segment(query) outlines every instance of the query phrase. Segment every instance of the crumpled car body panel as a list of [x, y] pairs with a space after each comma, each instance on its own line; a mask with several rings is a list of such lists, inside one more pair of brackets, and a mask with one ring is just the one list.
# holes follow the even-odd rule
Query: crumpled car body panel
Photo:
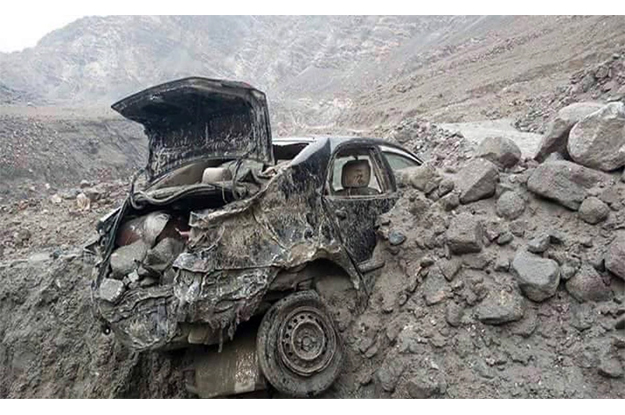
[[237, 325], [255, 314], [269, 287], [280, 271], [295, 268], [321, 258], [330, 260], [344, 269], [355, 287], [361, 300], [367, 299], [362, 275], [342, 243], [336, 224], [329, 213], [323, 190], [332, 147], [328, 139], [320, 142], [287, 165], [280, 168], [258, 193], [249, 198], [231, 203], [221, 208], [193, 211], [190, 218], [191, 234], [185, 251], [177, 257], [173, 265], [176, 273], [172, 287], [131, 288], [115, 305], [96, 299], [99, 313], [111, 327], [121, 341], [137, 350], [161, 349], [180, 335], [179, 323], [202, 323], [233, 337]]

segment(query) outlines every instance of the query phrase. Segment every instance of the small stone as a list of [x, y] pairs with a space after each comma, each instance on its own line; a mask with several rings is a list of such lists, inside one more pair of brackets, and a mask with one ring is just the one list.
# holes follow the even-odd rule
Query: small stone
[[549, 248], [550, 244], [551, 238], [549, 234], [542, 234], [532, 239], [528, 242], [527, 247], [528, 251], [534, 253], [543, 253]]
[[424, 268], [432, 265], [436, 262], [435, 261], [431, 256], [427, 256], [427, 255], [423, 257], [420, 262], [420, 266]]
[[80, 193], [76, 198], [76, 202], [77, 206], [80, 210], [89, 210], [91, 201], [90, 200], [84, 193]]
[[625, 280], [625, 232], [619, 232], [616, 237], [609, 246], [605, 258], [605, 267], [612, 273], [620, 278]]
[[470, 269], [478, 270], [482, 270], [486, 268], [491, 261], [491, 257], [484, 253], [478, 253], [476, 254], [468, 254], [463, 257], [463, 265]]
[[383, 390], [390, 393], [394, 391], [398, 380], [403, 372], [405, 367], [404, 363], [400, 360], [396, 359], [387, 358], [382, 366], [376, 373], [376, 378]]
[[449, 260], [441, 260], [437, 262], [437, 265], [447, 281], [452, 281], [460, 269], [462, 265], [462, 260], [459, 258], [453, 258]]
[[595, 301], [599, 302], [604, 301], [608, 301], [612, 296], [612, 292], [609, 286], [605, 284], [601, 276], [593, 267], [588, 264], [583, 264], [582, 266], [575, 276], [569, 279], [566, 283], [566, 289], [571, 295], [579, 301]]
[[481, 224], [473, 215], [466, 213], [462, 213], [453, 219], [446, 233], [447, 243], [452, 253], [459, 254], [478, 252], [482, 251], [482, 236], [483, 232]]
[[444, 179], [439, 183], [438, 194], [441, 198], [442, 197], [453, 191], [455, 184], [453, 180], [451, 179]]
[[431, 306], [437, 304], [446, 299], [450, 292], [449, 288], [446, 283], [440, 271], [436, 270], [429, 273], [421, 288], [426, 305]]
[[120, 299], [124, 292], [124, 285], [121, 281], [113, 279], [106, 278], [102, 280], [99, 289], [99, 298], [100, 298], [111, 303], [115, 303]]
[[390, 246], [396, 246], [400, 245], [404, 243], [406, 239], [406, 236], [401, 232], [396, 230], [392, 230], [389, 234], [388, 240], [389, 239]]
[[600, 361], [598, 369], [599, 373], [600, 374], [605, 377], [612, 378], [619, 378], [623, 377], [624, 372], [623, 367], [619, 360], [615, 357], [608, 356], [604, 356]]
[[570, 321], [570, 324], [579, 331], [584, 331], [590, 328], [594, 323], [594, 319], [592, 309], [592, 307], [587, 303], [576, 305], [572, 305], [571, 310], [572, 317]]
[[610, 210], [608, 206], [596, 197], [592, 196], [585, 199], [581, 204], [578, 213], [581, 219], [588, 223], [593, 225], [606, 220], [609, 214]]
[[458, 207], [460, 203], [459, 196], [455, 193], [450, 193], [440, 198], [438, 202], [440, 203], [445, 211], [451, 211]]
[[496, 291], [491, 291], [476, 309], [477, 319], [485, 324], [498, 325], [519, 320], [524, 316], [524, 306], [522, 296], [515, 291], [509, 292], [503, 289]]
[[516, 278], [519, 286], [524, 295], [533, 301], [540, 302], [552, 297], [556, 291], [560, 280], [560, 276], [558, 264], [554, 260], [539, 257], [524, 250], [519, 250], [512, 261], [511, 268], [513, 274]]
[[122, 278], [136, 269], [139, 262], [141, 262], [146, 256], [148, 248], [143, 240], [138, 240], [131, 244], [123, 246], [114, 251], [111, 255], [110, 260], [110, 264], [113, 276], [116, 278]]
[[503, 272], [507, 272], [509, 269], [510, 264], [510, 260], [507, 256], [503, 255], [499, 255], [496, 260], [494, 267], [495, 272], [496, 271]]
[[522, 237], [525, 235], [525, 231], [527, 227], [527, 222], [523, 220], [515, 220], [509, 224], [509, 229], [512, 234], [517, 237]]
[[505, 245], [511, 242], [514, 238], [512, 233], [508, 231], [506, 231], [501, 234], [498, 237], [496, 241], [498, 245]]
[[461, 306], [451, 300], [447, 305], [446, 309], [446, 313], [445, 317], [448, 324], [453, 327], [458, 327], [461, 325], [464, 314], [464, 310]]
[[500, 196], [497, 202], [496, 209], [498, 216], [502, 217], [509, 220], [512, 220], [516, 219], [522, 215], [525, 209], [525, 202], [516, 192], [512, 191], [507, 191]]
[[410, 397], [414, 399], [426, 399], [431, 397], [436, 394], [440, 393], [440, 387], [439, 383], [433, 380], [429, 379], [426, 373], [422, 373], [410, 379], [407, 383], [407, 390]]
[[82, 179], [79, 186], [81, 189], [87, 188], [91, 186], [91, 183], [89, 181]]

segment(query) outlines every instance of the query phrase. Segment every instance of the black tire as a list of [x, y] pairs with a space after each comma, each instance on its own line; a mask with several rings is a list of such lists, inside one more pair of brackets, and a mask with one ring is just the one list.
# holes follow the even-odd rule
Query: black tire
[[269, 383], [278, 391], [295, 397], [309, 397], [317, 395], [328, 389], [340, 374], [344, 358], [343, 346], [338, 332], [322, 300], [315, 291], [302, 291], [290, 295], [274, 304], [267, 312], [263, 318], [258, 331], [257, 342], [257, 353], [260, 366]]

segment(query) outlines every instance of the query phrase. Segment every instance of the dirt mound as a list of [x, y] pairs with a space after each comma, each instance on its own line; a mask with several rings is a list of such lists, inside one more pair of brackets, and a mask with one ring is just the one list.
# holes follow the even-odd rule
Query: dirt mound
[[36, 197], [42, 194], [53, 194], [56, 189], [69, 186], [84, 178], [91, 180], [108, 181], [119, 178], [126, 178], [144, 164], [146, 157], [146, 140], [139, 126], [110, 114], [102, 116], [99, 112], [84, 110], [4, 107], [0, 109], [0, 140], [3, 144], [0, 149], [0, 204], [3, 199], [23, 199]]

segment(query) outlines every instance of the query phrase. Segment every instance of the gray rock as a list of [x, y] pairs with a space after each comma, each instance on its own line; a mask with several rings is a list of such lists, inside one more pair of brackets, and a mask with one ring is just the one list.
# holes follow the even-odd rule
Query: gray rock
[[524, 295], [533, 301], [540, 302], [545, 300], [553, 296], [557, 290], [560, 278], [559, 268], [557, 263], [550, 259], [545, 259], [524, 250], [519, 250], [515, 256], [511, 264], [511, 269], [513, 274], [516, 278], [519, 286]]
[[184, 243], [178, 239], [172, 238], [164, 238], [153, 248], [147, 252], [143, 265], [147, 269], [160, 273], [164, 272], [173, 262], [184, 249]]
[[561, 109], [549, 125], [545, 134], [542, 139], [534, 159], [540, 162], [544, 162], [551, 153], [562, 153], [566, 154], [566, 149], [569, 133], [573, 126], [587, 116], [602, 108], [604, 104], [592, 102], [583, 102], [579, 103], [575, 103]]
[[509, 269], [510, 263], [510, 259], [506, 256], [502, 254], [498, 256], [495, 263], [494, 268], [495, 271], [503, 272], [507, 272]]
[[600, 360], [598, 371], [602, 376], [610, 378], [619, 378], [623, 377], [624, 373], [623, 366], [617, 358], [613, 356], [603, 356]]
[[608, 206], [596, 197], [592, 196], [585, 199], [581, 204], [578, 213], [581, 219], [586, 222], [593, 225], [603, 221], [608, 217], [610, 210]]
[[494, 164], [484, 159], [476, 158], [468, 162], [460, 171], [456, 183], [456, 187], [460, 194], [459, 200], [463, 204], [467, 204], [482, 199], [490, 197], [494, 194], [499, 177], [498, 169]]
[[444, 179], [440, 182], [439, 186], [438, 191], [439, 196], [441, 197], [446, 195], [454, 189], [455, 185], [454, 181], [450, 179]]
[[409, 396], [414, 399], [426, 399], [438, 394], [443, 393], [446, 388], [436, 378], [431, 379], [425, 371], [422, 371], [408, 381], [406, 386]]
[[449, 211], [453, 210], [459, 206], [460, 202], [458, 194], [454, 193], [450, 193], [440, 198], [439, 201], [445, 211]]
[[570, 324], [579, 331], [584, 331], [589, 329], [593, 325], [595, 321], [592, 307], [587, 303], [577, 305], [572, 303], [571, 310], [571, 317]]
[[610, 287], [605, 284], [600, 274], [589, 264], [583, 264], [577, 273], [566, 282], [566, 288], [569, 293], [580, 302], [589, 301], [596, 301], [598, 302], [610, 300], [612, 297], [612, 292]]
[[405, 368], [404, 364], [401, 360], [388, 358], [385, 361], [381, 368], [376, 372], [376, 378], [378, 382], [384, 391], [389, 392], [393, 392], [399, 379]]
[[498, 245], [505, 245], [511, 242], [514, 238], [512, 233], [508, 231], [504, 232], [498, 236], [496, 241]]
[[497, 202], [496, 209], [497, 215], [507, 219], [512, 220], [516, 219], [522, 215], [525, 209], [525, 202], [522, 197], [513, 191], [507, 191], [500, 196]]
[[129, 273], [136, 269], [138, 264], [145, 258], [148, 248], [147, 244], [142, 240], [138, 240], [133, 243], [119, 248], [111, 254], [110, 260], [110, 264], [113, 276], [116, 278], [122, 278]]
[[528, 242], [527, 247], [528, 251], [537, 254], [545, 252], [550, 246], [551, 238], [549, 234], [544, 233], [533, 238]]
[[428, 306], [437, 304], [446, 299], [450, 294], [450, 290], [442, 274], [438, 269], [435, 268], [429, 272], [421, 288], [424, 300]]
[[478, 252], [482, 251], [482, 237], [483, 231], [481, 223], [473, 215], [466, 213], [462, 213], [454, 218], [446, 232], [447, 243], [452, 253], [459, 254]]
[[609, 246], [605, 256], [605, 267], [612, 273], [625, 280], [625, 233], [619, 232], [616, 237]]
[[570, 132], [567, 149], [572, 159], [581, 165], [606, 171], [611, 171], [625, 166], [625, 152], [622, 148], [625, 144], [625, 104], [617, 101], [606, 105], [602, 108], [586, 117], [575, 125]]
[[527, 183], [528, 188], [531, 192], [552, 200], [572, 210], [577, 210], [582, 202], [588, 195], [588, 190], [600, 184], [607, 184], [610, 180], [609, 176], [599, 172], [568, 161], [556, 161], [542, 164], [534, 170]]
[[124, 285], [121, 281], [113, 279], [106, 278], [101, 281], [98, 293], [100, 298], [106, 301], [113, 303], [117, 302], [123, 294], [125, 289]]
[[400, 245], [404, 243], [406, 239], [406, 237], [402, 232], [395, 230], [393, 230], [389, 233], [389, 237], [388, 237], [390, 245], [395, 246], [396, 246]]
[[437, 262], [437, 265], [443, 275], [447, 281], [452, 281], [460, 269], [462, 265], [462, 260], [459, 258], [453, 258], [449, 260], [441, 260]]
[[453, 327], [459, 327], [462, 323], [462, 319], [464, 315], [464, 310], [462, 306], [453, 301], [451, 301], [447, 304], [445, 317], [448, 324]]
[[476, 318], [485, 324], [494, 325], [498, 325], [519, 320], [524, 316], [524, 304], [523, 297], [516, 291], [509, 292], [503, 289], [496, 291], [491, 291], [481, 303], [476, 308]]
[[422, 165], [422, 166], [406, 168], [398, 171], [399, 181], [404, 183], [408, 183], [413, 186], [413, 187], [426, 193], [426, 194], [437, 188], [439, 183], [441, 182], [441, 178], [436, 169], [429, 165]]
[[522, 153], [518, 146], [510, 139], [502, 137], [486, 137], [479, 145], [476, 151], [476, 155], [489, 161], [503, 168], [509, 168], [514, 166], [519, 162]]

